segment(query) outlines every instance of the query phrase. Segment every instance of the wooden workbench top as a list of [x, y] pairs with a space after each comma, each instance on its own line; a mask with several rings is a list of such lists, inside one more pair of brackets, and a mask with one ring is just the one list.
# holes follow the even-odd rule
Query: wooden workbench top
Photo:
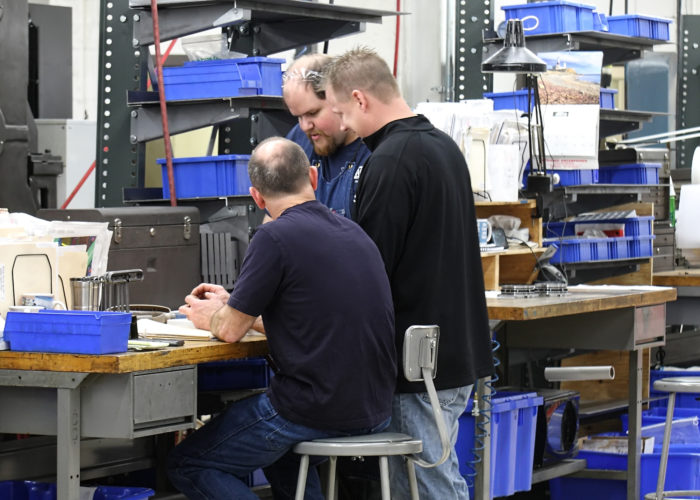
[[654, 285], [665, 286], [700, 286], [700, 268], [694, 268], [692, 269], [678, 269], [671, 271], [659, 272], [655, 272], [652, 277], [652, 282]]
[[206, 362], [258, 356], [262, 356], [268, 353], [266, 338], [262, 336], [250, 336], [237, 343], [230, 344], [216, 340], [196, 341], [186, 341], [184, 346], [150, 351], [133, 351], [115, 354], [93, 355], [13, 351], [0, 351], [0, 369], [34, 370], [68, 372], [99, 373], [125, 373], [196, 364]]
[[489, 318], [496, 320], [530, 320], [609, 310], [658, 304], [676, 300], [677, 295], [675, 288], [657, 287], [633, 287], [611, 286], [580, 286], [570, 287], [567, 295], [559, 297], [518, 298], [498, 297], [493, 293], [487, 294], [487, 305]]

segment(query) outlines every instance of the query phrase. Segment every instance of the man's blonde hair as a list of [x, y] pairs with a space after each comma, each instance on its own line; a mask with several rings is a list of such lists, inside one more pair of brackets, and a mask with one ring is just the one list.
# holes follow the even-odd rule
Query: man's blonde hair
[[335, 58], [332, 63], [326, 69], [324, 79], [326, 87], [330, 86], [340, 101], [345, 101], [349, 99], [352, 91], [356, 89], [371, 94], [382, 102], [387, 103], [393, 99], [400, 96], [398, 85], [387, 64], [375, 51], [367, 47], [359, 46]]

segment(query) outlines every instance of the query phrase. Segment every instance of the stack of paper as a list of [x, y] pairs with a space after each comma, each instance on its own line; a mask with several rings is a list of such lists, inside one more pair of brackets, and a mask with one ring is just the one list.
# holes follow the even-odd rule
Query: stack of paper
[[140, 337], [157, 339], [160, 338], [177, 338], [185, 340], [206, 340], [214, 337], [209, 330], [196, 329], [190, 320], [178, 320], [176, 323], [172, 320], [167, 323], [158, 322], [148, 318], [141, 318], [137, 320], [138, 333]]

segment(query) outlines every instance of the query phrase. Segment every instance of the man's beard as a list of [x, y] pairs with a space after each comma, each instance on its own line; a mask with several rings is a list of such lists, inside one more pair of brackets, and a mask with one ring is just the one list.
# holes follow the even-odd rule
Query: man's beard
[[339, 145], [332, 136], [327, 135], [322, 133], [318, 133], [321, 139], [320, 141], [313, 141], [310, 136], [315, 134], [312, 133], [307, 135], [313, 146], [315, 153], [320, 156], [329, 156], [336, 152], [339, 147]]

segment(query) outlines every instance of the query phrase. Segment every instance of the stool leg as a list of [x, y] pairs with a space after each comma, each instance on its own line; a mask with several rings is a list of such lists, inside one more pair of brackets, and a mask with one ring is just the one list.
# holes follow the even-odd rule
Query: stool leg
[[668, 457], [671, 433], [676, 393], [672, 391], [669, 395], [667, 411], [664, 432], [662, 452], [656, 490], [656, 499], [659, 500], [663, 498], [662, 496], [665, 483]]
[[390, 493], [389, 473], [388, 468], [388, 456], [380, 456], [379, 459], [380, 472], [381, 488], [381, 496], [382, 500], [391, 500]]
[[337, 457], [330, 456], [329, 459], [328, 482], [327, 487], [327, 493], [326, 500], [335, 500], [335, 496], [336, 490], [335, 486], [336, 478], [336, 467]]
[[306, 482], [309, 463], [309, 455], [302, 455], [300, 463], [297, 486], [295, 496], [295, 500], [304, 500]]
[[418, 492], [414, 461], [409, 458], [406, 459], [406, 464], [409, 482], [411, 500], [419, 500], [419, 496]]

